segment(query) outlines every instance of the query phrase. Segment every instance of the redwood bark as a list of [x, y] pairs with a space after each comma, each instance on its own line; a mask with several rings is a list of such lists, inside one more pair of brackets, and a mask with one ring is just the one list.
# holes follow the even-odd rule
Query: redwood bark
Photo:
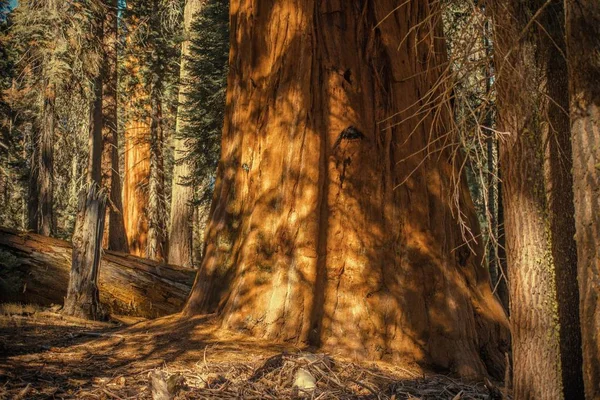
[[148, 135], [150, 128], [150, 120], [142, 115], [135, 114], [135, 105], [128, 101], [128, 106], [134, 114], [125, 124], [125, 135], [124, 180], [123, 191], [124, 221], [130, 253], [137, 256], [145, 256], [147, 247], [148, 219], [146, 212], [148, 201], [148, 194], [147, 190], [150, 170], [150, 145], [148, 139]]
[[[399, 8], [396, 1], [232, 0], [230, 7], [231, 45], [226, 117], [214, 200], [208, 229], [206, 253], [185, 313], [218, 311], [225, 327], [243, 330], [262, 338], [314, 345], [356, 358], [418, 361], [473, 377], [488, 373], [502, 377], [507, 323], [501, 306], [492, 294], [487, 271], [481, 267], [481, 248], [474, 256], [468, 251], [451, 208], [452, 177], [458, 172], [451, 163], [449, 151], [431, 145], [432, 156], [409, 157], [444, 135], [449, 109], [441, 106], [424, 115], [413, 115], [447, 88], [437, 84], [446, 58], [442, 32], [435, 16], [434, 2], [413, 0]], [[478, 225], [466, 185], [458, 190], [461, 209], [475, 231]]]
[[108, 202], [105, 235], [105, 244], [108, 249], [123, 252], [128, 252], [127, 238], [124, 225], [123, 214], [122, 186], [119, 165], [119, 142], [117, 124], [117, 94], [118, 76], [117, 71], [118, 21], [117, 12], [118, 4], [117, 0], [106, 0], [104, 4], [106, 13], [103, 28], [103, 98], [102, 103], [103, 123], [102, 132], [103, 142], [102, 165], [102, 184], [108, 195]]
[[600, 302], [598, 298], [600, 291], [600, 105], [600, 63], [597, 55], [600, 50], [600, 3], [596, 0], [565, 0], [567, 12], [567, 37], [571, 101], [570, 106], [572, 143], [576, 232], [580, 299], [580, 313], [583, 353], [583, 368], [586, 399], [600, 399], [600, 312]]
[[176, 125], [176, 133], [174, 139], [174, 163], [172, 185], [171, 208], [169, 226], [169, 248], [168, 259], [169, 263], [189, 267], [193, 266], [193, 222], [194, 208], [192, 203], [194, 192], [193, 186], [186, 183], [192, 171], [190, 163], [185, 161], [189, 145], [188, 140], [182, 137], [182, 132], [186, 123], [184, 110], [187, 99], [186, 94], [189, 90], [188, 86], [187, 59], [190, 55], [189, 47], [190, 43], [191, 27], [194, 15], [200, 10], [205, 0], [187, 0], [184, 11], [184, 31], [185, 39], [182, 43], [181, 55], [178, 115]]
[[[513, 394], [516, 399], [567, 399], [583, 397], [583, 382], [581, 372], [581, 340], [578, 317], [577, 258], [574, 240], [573, 200], [569, 135], [568, 102], [567, 67], [563, 55], [565, 49], [563, 11], [561, 1], [527, 3], [512, 1], [497, 4], [495, 10], [499, 129], [510, 134], [500, 148], [507, 261], [509, 266], [510, 301], [513, 353]], [[531, 24], [531, 18], [536, 18], [539, 25]], [[525, 31], [527, 26], [537, 27], [532, 31]]]
[[[125, 146], [124, 211], [124, 218], [129, 250], [133, 254], [156, 260], [164, 260], [168, 252], [166, 225], [167, 213], [165, 199], [163, 152], [162, 102], [163, 83], [165, 68], [162, 51], [156, 47], [157, 43], [145, 43], [143, 38], [132, 36], [127, 39], [129, 55], [125, 61], [129, 82], [129, 95], [126, 103]], [[140, 22], [137, 15], [131, 15], [130, 31], [135, 32], [134, 28], [141, 23], [147, 24], [146, 29], [158, 29], [161, 22], [158, 1], [152, 1], [151, 10], [147, 10], [150, 19]], [[153, 60], [144, 59], [143, 54], [151, 51], [157, 53]]]

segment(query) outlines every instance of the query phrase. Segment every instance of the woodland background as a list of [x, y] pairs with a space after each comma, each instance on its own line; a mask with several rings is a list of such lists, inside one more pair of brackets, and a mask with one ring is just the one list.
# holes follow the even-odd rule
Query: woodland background
[[[218, 312], [225, 327], [243, 330], [258, 338], [349, 350], [362, 341], [366, 360], [400, 353], [424, 340], [426, 362], [463, 376], [512, 377], [514, 398], [600, 398], [599, 288], [600, 188], [600, 4], [595, 0], [484, 1], [466, 0], [344, 3], [305, 1], [273, 2], [206, 0], [24, 0], [14, 4], [0, 0], [0, 227], [82, 242], [75, 230], [84, 195], [94, 183], [106, 196], [106, 214], [101, 217], [102, 248], [199, 271], [183, 315]], [[289, 264], [314, 272], [310, 293], [282, 270]], [[314, 212], [295, 219], [302, 207], [317, 211], [318, 240], [309, 239]], [[260, 301], [263, 292], [285, 301], [284, 309]], [[287, 299], [310, 298], [315, 303], [309, 317], [303, 300], [289, 306]], [[426, 298], [424, 308], [407, 311], [407, 301]], [[322, 128], [323, 143], [305, 133]], [[307, 156], [319, 166], [305, 164], [305, 143], [313, 146]], [[313, 180], [326, 179], [312, 198]], [[343, 294], [334, 303], [323, 292]], [[302, 72], [319, 73], [319, 84]], [[389, 341], [390, 329], [401, 338]]]

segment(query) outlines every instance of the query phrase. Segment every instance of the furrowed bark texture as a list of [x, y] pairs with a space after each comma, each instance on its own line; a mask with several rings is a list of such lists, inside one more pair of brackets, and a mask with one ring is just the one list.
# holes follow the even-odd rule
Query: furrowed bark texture
[[600, 399], [600, 302], [598, 296], [600, 292], [600, 56], [600, 3], [595, 0], [567, 0], [567, 35], [571, 104], [571, 130], [572, 140], [576, 233], [580, 298], [580, 314], [583, 349], [583, 365], [586, 399]]
[[[507, 260], [509, 265], [510, 301], [513, 359], [513, 394], [516, 399], [560, 399], [583, 398], [583, 382], [581, 370], [581, 337], [578, 315], [577, 256], [574, 237], [571, 147], [569, 141], [568, 95], [567, 66], [563, 55], [565, 50], [563, 9], [561, 1], [527, 3], [512, 1], [497, 4], [495, 9], [498, 98], [498, 128], [511, 134], [502, 143], [500, 150]], [[538, 25], [533, 31], [522, 32], [537, 12]]]
[[106, 9], [106, 13], [104, 21], [103, 42], [103, 102], [102, 106], [103, 122], [102, 134], [103, 140], [102, 167], [102, 184], [108, 195], [108, 202], [104, 246], [111, 250], [128, 252], [128, 246], [124, 223], [123, 214], [122, 186], [119, 165], [119, 142], [117, 126], [117, 55], [118, 37], [117, 0], [109, 0], [104, 2]]
[[[218, 310], [225, 327], [247, 331], [258, 337], [317, 346], [361, 359], [411, 360], [441, 367], [472, 378], [487, 373], [502, 377], [507, 333], [504, 311], [491, 292], [488, 273], [481, 265], [481, 253], [471, 256], [453, 216], [449, 198], [456, 172], [449, 160], [452, 155], [438, 147], [430, 158], [423, 151], [429, 140], [442, 142], [450, 109], [441, 107], [428, 108], [446, 87], [439, 80], [445, 52], [441, 29], [428, 1], [409, 1], [399, 9], [396, 1], [234, 0], [230, 6], [231, 47], [226, 116], [219, 169], [208, 231], [206, 254], [185, 312], [191, 314]], [[467, 187], [459, 189], [460, 206], [475, 231], [477, 224]], [[430, 111], [415, 116], [421, 106]]]
[[[78, 211], [73, 239], [73, 249], [72, 262], [66, 299], [65, 299], [63, 312], [68, 315], [91, 320], [100, 320], [106, 317], [100, 306], [98, 286], [98, 276], [100, 264], [102, 240], [104, 225], [106, 196], [94, 182], [88, 190], [80, 195]], [[97, 134], [101, 137], [101, 129]]]
[[186, 84], [188, 78], [187, 69], [187, 59], [190, 55], [189, 47], [190, 43], [191, 27], [194, 14], [201, 10], [204, 0], [187, 0], [184, 11], [184, 28], [186, 37], [182, 44], [180, 74], [180, 81], [178, 114], [176, 125], [176, 134], [174, 140], [174, 161], [173, 178], [169, 227], [169, 244], [168, 263], [189, 267], [193, 266], [193, 220], [194, 210], [192, 202], [194, 191], [193, 187], [185, 182], [192, 172], [191, 165], [183, 160], [187, 153], [189, 145], [188, 140], [181, 137], [181, 133], [185, 125], [184, 109], [187, 98], [186, 93], [189, 89]]
[[[105, 251], [101, 260], [98, 283], [102, 308], [112, 314], [118, 314], [152, 318], [172, 314], [180, 311], [190, 291], [196, 272], [178, 267], [166, 265], [118, 252]], [[21, 233], [0, 227], [0, 302], [13, 302], [34, 303], [43, 305], [62, 304], [67, 293], [72, 256], [72, 246], [67, 242], [30, 233]]]

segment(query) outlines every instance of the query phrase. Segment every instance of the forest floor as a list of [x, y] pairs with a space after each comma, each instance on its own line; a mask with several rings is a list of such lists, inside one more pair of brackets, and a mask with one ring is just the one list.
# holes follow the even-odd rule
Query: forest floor
[[155, 320], [144, 321], [117, 317], [111, 322], [92, 322], [66, 317], [56, 312], [58, 308], [50, 309], [6, 304], [0, 306], [0, 399], [152, 399], [154, 393], [167, 392], [177, 399], [276, 399], [299, 398], [330, 399], [502, 399], [497, 388], [488, 388], [482, 383], [465, 383], [455, 378], [426, 373], [415, 365], [402, 367], [381, 363], [360, 364], [322, 354], [307, 353], [300, 349], [263, 343], [238, 334], [218, 330], [207, 315], [185, 320], [176, 315]]

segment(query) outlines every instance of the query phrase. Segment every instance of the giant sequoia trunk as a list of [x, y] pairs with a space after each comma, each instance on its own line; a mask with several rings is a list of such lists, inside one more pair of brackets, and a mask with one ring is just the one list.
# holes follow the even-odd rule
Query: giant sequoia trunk
[[[231, 46], [226, 117], [219, 168], [205, 256], [186, 310], [187, 314], [218, 311], [225, 327], [243, 330], [262, 338], [315, 345], [356, 358], [396, 360], [407, 358], [453, 370], [465, 376], [478, 376], [487, 372], [502, 375], [506, 336], [504, 312], [491, 292], [488, 273], [481, 266], [481, 254], [470, 254], [454, 216], [449, 199], [456, 170], [450, 163], [450, 154], [434, 144], [443, 141], [449, 109], [434, 103], [445, 87], [439, 80], [445, 52], [442, 33], [429, 1], [410, 1], [398, 9], [397, 1], [235, 0], [231, 2]], [[458, 190], [461, 208], [475, 231], [477, 223], [466, 186]], [[430, 141], [434, 142], [429, 150], [410, 158]]]
[[181, 55], [179, 101], [178, 112], [174, 142], [174, 163], [172, 185], [171, 208], [169, 226], [169, 248], [168, 259], [169, 263], [189, 267], [193, 265], [193, 220], [194, 210], [192, 202], [193, 198], [193, 187], [186, 183], [192, 171], [190, 163], [185, 161], [189, 145], [186, 139], [181, 135], [186, 123], [184, 110], [187, 100], [186, 92], [190, 91], [187, 85], [188, 76], [187, 69], [187, 59], [190, 55], [190, 43], [191, 27], [194, 15], [201, 9], [204, 0], [187, 0], [184, 12], [184, 29], [185, 39], [182, 43]]
[[102, 184], [108, 195], [108, 202], [105, 235], [106, 241], [105, 246], [111, 250], [124, 252], [128, 251], [123, 215], [122, 189], [119, 165], [119, 143], [117, 125], [117, 57], [118, 35], [117, 0], [108, 0], [104, 2], [106, 12], [104, 21], [102, 42], [103, 46], [103, 62], [102, 66], [103, 78], [103, 90], [102, 111], [103, 117], [102, 132], [103, 142], [102, 165]]
[[600, 301], [598, 295], [600, 291], [600, 59], [598, 55], [600, 50], [600, 3], [596, 0], [567, 1], [567, 31], [571, 105], [571, 129], [574, 165], [573, 164], [576, 232], [580, 297], [580, 313], [583, 348], [583, 364], [586, 399], [600, 399]]
[[[581, 372], [581, 339], [578, 316], [577, 258], [574, 239], [573, 199], [568, 115], [564, 112], [569, 105], [566, 61], [561, 54], [565, 51], [563, 10], [561, 2], [556, 0], [551, 3], [511, 1], [497, 4], [495, 10], [499, 129], [511, 133], [500, 148], [506, 251], [509, 268], [513, 361], [513, 393], [516, 399], [574, 399], [583, 397], [583, 382]], [[523, 32], [530, 22], [536, 12], [539, 29]]]

